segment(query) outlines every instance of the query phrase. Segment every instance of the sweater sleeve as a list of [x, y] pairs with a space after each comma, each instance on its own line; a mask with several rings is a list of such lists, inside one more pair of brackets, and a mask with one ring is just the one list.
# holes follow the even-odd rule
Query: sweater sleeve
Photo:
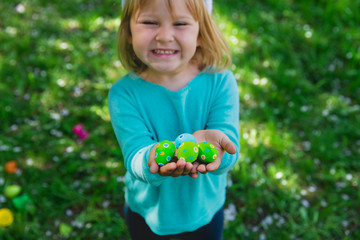
[[215, 97], [211, 103], [209, 117], [207, 122], [206, 129], [216, 129], [221, 131], [228, 136], [231, 141], [235, 144], [237, 152], [233, 155], [229, 154], [225, 152], [220, 165], [218, 169], [211, 173], [216, 175], [223, 174], [227, 172], [234, 166], [238, 159], [239, 155], [240, 148], [239, 141], [239, 96], [237, 83], [232, 72], [227, 71], [220, 75], [222, 77], [216, 86], [216, 94], [214, 94]]
[[139, 111], [140, 104], [136, 100], [136, 96], [134, 96], [130, 90], [120, 84], [115, 84], [110, 90], [108, 97], [108, 103], [111, 120], [113, 128], [123, 154], [124, 164], [128, 172], [134, 177], [139, 180], [156, 186], [160, 185], [165, 178], [157, 174], [152, 174], [148, 165], [149, 153], [156, 142], [153, 135], [146, 125], [146, 121]]

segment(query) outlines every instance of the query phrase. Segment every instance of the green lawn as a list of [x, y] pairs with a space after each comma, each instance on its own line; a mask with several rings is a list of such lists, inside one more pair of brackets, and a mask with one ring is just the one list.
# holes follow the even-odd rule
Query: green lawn
[[[240, 127], [241, 141], [240, 159], [229, 176], [229, 185], [226, 204], [227, 212], [224, 239], [360, 239], [360, 33], [360, 0], [319, 1], [285, 1], [216, 0], [214, 17], [231, 45], [233, 56], [232, 69], [238, 81], [241, 105]], [[130, 239], [123, 216], [123, 176], [125, 172], [120, 149], [113, 133], [107, 108], [107, 94], [111, 85], [125, 73], [117, 59], [116, 36], [121, 12], [120, 1], [100, 0], [89, 1], [81, 0], [66, 1], [26, 0], [21, 1], [1, 0], [0, 8], [0, 208], [8, 208], [14, 213], [14, 223], [8, 227], [0, 227], [0, 239]], [[25, 209], [18, 209], [4, 191], [11, 185], [21, 185], [21, 195], [27, 195], [30, 199]], [[82, 142], [71, 130], [77, 124], [82, 124], [91, 135]], [[18, 171], [14, 174], [5, 172], [5, 164], [10, 161], [17, 161]]]

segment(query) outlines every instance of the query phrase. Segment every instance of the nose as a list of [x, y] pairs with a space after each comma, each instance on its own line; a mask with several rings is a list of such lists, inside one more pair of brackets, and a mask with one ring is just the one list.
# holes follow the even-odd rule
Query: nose
[[171, 26], [160, 26], [157, 33], [156, 38], [157, 41], [162, 42], [170, 42], [174, 40], [174, 32]]

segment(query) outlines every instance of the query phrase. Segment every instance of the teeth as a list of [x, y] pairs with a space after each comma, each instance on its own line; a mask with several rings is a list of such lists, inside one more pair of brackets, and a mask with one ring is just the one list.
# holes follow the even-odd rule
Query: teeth
[[155, 53], [160, 54], [171, 54], [175, 53], [175, 50], [169, 50], [163, 51], [165, 50], [154, 50]]

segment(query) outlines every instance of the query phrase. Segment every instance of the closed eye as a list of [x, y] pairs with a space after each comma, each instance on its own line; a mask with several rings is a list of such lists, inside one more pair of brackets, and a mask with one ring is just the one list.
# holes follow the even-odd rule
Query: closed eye
[[176, 26], [185, 26], [188, 24], [183, 22], [179, 22], [174, 24]]
[[157, 22], [148, 21], [144, 21], [143, 24], [148, 25], [155, 25], [156, 23]]

